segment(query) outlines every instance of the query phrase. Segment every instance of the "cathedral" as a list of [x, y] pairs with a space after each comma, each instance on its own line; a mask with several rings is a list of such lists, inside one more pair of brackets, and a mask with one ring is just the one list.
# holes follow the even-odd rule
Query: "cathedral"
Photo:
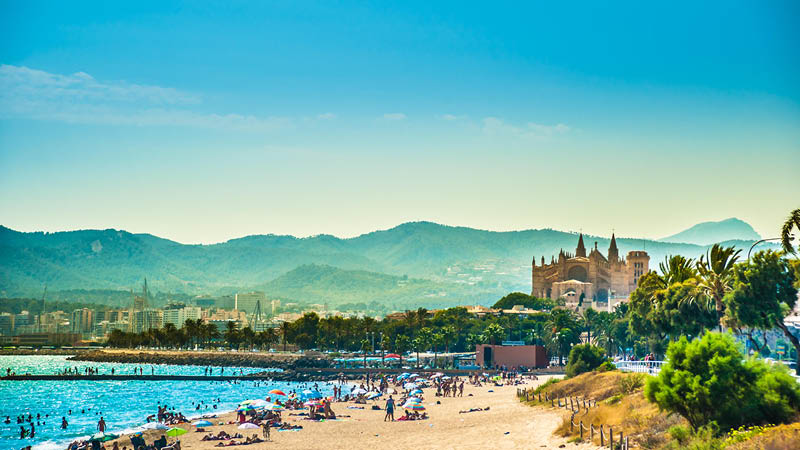
[[620, 259], [615, 237], [612, 233], [607, 259], [597, 248], [597, 241], [587, 257], [583, 237], [581, 233], [574, 256], [561, 250], [557, 259], [552, 258], [550, 264], [546, 264], [543, 256], [538, 267], [534, 256], [532, 264], [532, 296], [553, 299], [564, 298], [568, 306], [576, 306], [584, 308], [594, 304], [598, 310], [608, 306], [608, 298], [626, 298], [636, 287], [638, 279], [649, 270], [649, 255], [644, 251], [632, 251], [627, 253], [627, 259]]

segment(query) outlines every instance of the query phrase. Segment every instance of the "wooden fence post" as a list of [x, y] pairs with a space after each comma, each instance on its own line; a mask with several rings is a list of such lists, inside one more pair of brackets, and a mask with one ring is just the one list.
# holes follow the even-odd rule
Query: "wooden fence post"
[[583, 423], [581, 420], [579, 424], [580, 428], [580, 438], [582, 442], [583, 440]]

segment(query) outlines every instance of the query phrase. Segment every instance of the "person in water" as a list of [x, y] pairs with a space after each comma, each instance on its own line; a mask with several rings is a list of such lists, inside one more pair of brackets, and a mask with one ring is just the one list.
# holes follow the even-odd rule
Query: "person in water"
[[97, 428], [100, 433], [104, 433], [106, 428], [106, 423], [103, 418], [104, 417], [101, 417], [98, 423]]
[[68, 423], [65, 417], [62, 417], [62, 420], [61, 429], [66, 430], [68, 426]]

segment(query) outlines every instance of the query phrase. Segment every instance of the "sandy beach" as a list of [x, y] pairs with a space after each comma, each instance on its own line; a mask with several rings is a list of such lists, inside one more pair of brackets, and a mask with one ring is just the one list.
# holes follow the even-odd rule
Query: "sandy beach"
[[[496, 448], [500, 449], [555, 448], [565, 444], [568, 448], [585, 449], [597, 447], [589, 444], [567, 444], [566, 439], [551, 434], [561, 422], [563, 412], [523, 406], [515, 397], [517, 386], [487, 386], [477, 387], [466, 385], [463, 397], [436, 398], [433, 389], [425, 389], [425, 405], [430, 416], [429, 420], [384, 422], [384, 411], [370, 410], [372, 403], [383, 407], [383, 401], [370, 402], [366, 405], [340, 402], [332, 405], [338, 416], [348, 416], [335, 421], [314, 422], [288, 414], [294, 411], [284, 411], [283, 416], [290, 423], [304, 426], [300, 431], [282, 431], [272, 430], [271, 441], [235, 447], [253, 449], [277, 448], [286, 449], [306, 449], [314, 447], [349, 450], [367, 448], [394, 449], [425, 448], [458, 448], [475, 449]], [[215, 449], [219, 441], [201, 441], [202, 436], [208, 433], [197, 433], [192, 425], [182, 424], [189, 432], [179, 437], [183, 449]], [[247, 437], [255, 433], [261, 434], [261, 430], [239, 430], [235, 424], [207, 427], [206, 430], [215, 433], [223, 430], [232, 435], [238, 432]], [[235, 421], [235, 415], [230, 413], [211, 420], [215, 423]], [[149, 430], [145, 436], [148, 443], [162, 433]], [[459, 414], [461, 410], [487, 407], [491, 410]], [[124, 437], [119, 439], [120, 448], [126, 444], [130, 450], [130, 440]], [[545, 376], [536, 381], [528, 381], [528, 386], [534, 386], [547, 380]], [[365, 406], [365, 409], [351, 409], [347, 406]], [[402, 415], [402, 411], [396, 411], [395, 417]], [[110, 448], [112, 443], [106, 443], [106, 448]]]

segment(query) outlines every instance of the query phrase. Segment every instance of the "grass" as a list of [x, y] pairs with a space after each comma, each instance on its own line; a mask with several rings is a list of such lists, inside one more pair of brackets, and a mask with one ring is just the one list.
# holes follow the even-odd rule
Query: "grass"
[[[642, 392], [645, 378], [639, 375], [611, 372], [590, 372], [571, 378], [552, 383], [536, 392], [547, 392], [550, 396], [565, 397], [583, 397], [597, 401], [597, 406], [578, 412], [573, 419], [577, 423], [581, 421], [587, 427], [593, 423], [597, 429], [602, 423], [607, 435], [609, 426], [613, 427], [616, 440], [621, 430], [629, 438], [631, 445], [647, 449], [658, 449], [670, 440], [668, 428], [685, 423], [679, 416], [671, 416], [659, 411], [657, 407], [646, 400]], [[556, 431], [558, 435], [573, 438], [580, 432], [576, 426], [570, 434], [570, 418], [566, 409], [566, 415], [562, 423]], [[595, 432], [594, 444], [600, 444], [599, 432]], [[584, 432], [585, 440], [589, 441], [589, 433]], [[535, 399], [528, 404], [540, 404]], [[550, 402], [541, 402], [545, 406], [549, 406]]]

